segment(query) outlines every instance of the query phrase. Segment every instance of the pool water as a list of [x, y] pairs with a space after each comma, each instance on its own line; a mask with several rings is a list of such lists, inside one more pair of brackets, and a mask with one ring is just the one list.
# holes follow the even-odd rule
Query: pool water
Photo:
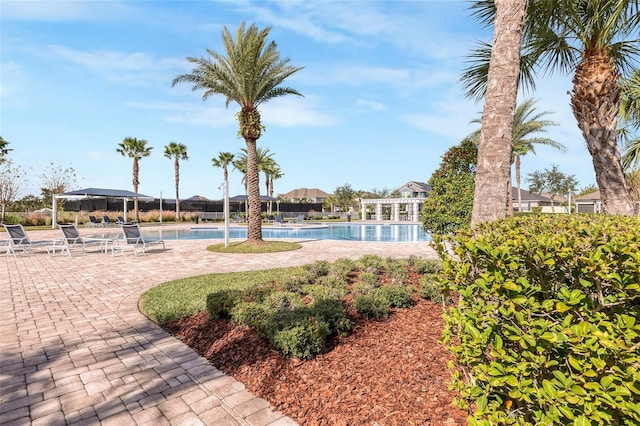
[[[414, 242], [431, 241], [430, 235], [424, 232], [421, 224], [319, 224], [313, 225], [273, 227], [265, 225], [262, 229], [263, 238], [268, 239], [317, 239], [380, 242]], [[204, 239], [224, 239], [224, 226], [217, 227], [195, 226], [188, 230], [163, 230], [147, 231], [143, 229], [144, 238], [171, 240]], [[229, 238], [247, 238], [247, 227], [230, 227]]]

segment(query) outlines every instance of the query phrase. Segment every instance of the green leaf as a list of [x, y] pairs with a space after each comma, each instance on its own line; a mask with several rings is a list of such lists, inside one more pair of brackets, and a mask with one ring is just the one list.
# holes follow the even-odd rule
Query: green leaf
[[476, 404], [477, 408], [480, 413], [482, 413], [486, 410], [488, 403], [488, 399], [486, 395], [482, 395], [477, 399]]
[[543, 388], [547, 395], [552, 398], [555, 399], [556, 395], [556, 390], [552, 383], [548, 380], [544, 379], [543, 382]]
[[569, 306], [568, 306], [563, 302], [557, 302], [556, 305], [556, 310], [561, 313], [565, 312], [571, 309]]

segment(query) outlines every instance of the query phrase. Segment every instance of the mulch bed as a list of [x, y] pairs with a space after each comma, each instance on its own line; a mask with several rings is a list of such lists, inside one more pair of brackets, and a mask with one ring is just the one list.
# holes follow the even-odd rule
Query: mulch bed
[[380, 321], [367, 321], [356, 319], [353, 334], [333, 341], [330, 350], [314, 359], [307, 361], [282, 357], [251, 329], [236, 327], [227, 320], [213, 320], [204, 312], [165, 324], [164, 328], [208, 359], [219, 369], [242, 383], [254, 394], [267, 400], [278, 410], [297, 421], [301, 425], [449, 425], [466, 425], [467, 413], [451, 405], [453, 394], [448, 388], [450, 376], [446, 366], [451, 357], [439, 342], [443, 325], [442, 306], [420, 299], [414, 308], [394, 310], [390, 318]]

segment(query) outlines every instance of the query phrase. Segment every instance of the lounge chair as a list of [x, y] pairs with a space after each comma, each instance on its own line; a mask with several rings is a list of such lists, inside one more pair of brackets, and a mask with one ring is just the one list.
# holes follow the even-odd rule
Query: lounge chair
[[284, 224], [283, 220], [281, 215], [276, 215], [275, 218], [275, 223], [281, 226]]
[[164, 251], [166, 248], [163, 240], [149, 240], [144, 238], [141, 234], [140, 229], [137, 223], [132, 224], [122, 224], [121, 227], [123, 233], [124, 239], [122, 240], [122, 244], [115, 245], [111, 248], [115, 257], [117, 251], [118, 252], [123, 253], [125, 249], [131, 248], [136, 256], [138, 255], [138, 248], [141, 248], [143, 255], [146, 251], [148, 246], [157, 244], [161, 244]]
[[297, 217], [295, 224], [298, 225], [303, 225], [304, 223], [304, 216], [303, 214], [299, 214]]
[[6, 254], [15, 254], [16, 249], [21, 250], [25, 253], [30, 253], [34, 248], [44, 247], [49, 251], [51, 247], [62, 244], [62, 240], [57, 239], [32, 240], [28, 237], [24, 228], [21, 224], [9, 225], [5, 224], [3, 225], [9, 236], [8, 243], [8, 248], [6, 248]]
[[108, 244], [113, 243], [113, 239], [97, 238], [85, 238], [81, 236], [77, 228], [74, 224], [58, 224], [64, 236], [63, 244], [59, 246], [53, 246], [53, 254], [59, 247], [61, 255], [65, 250], [70, 257], [71, 255], [70, 249], [79, 246], [84, 254], [85, 247], [92, 246], [99, 246], [100, 250], [106, 253], [108, 249]]
[[102, 226], [102, 223], [99, 222], [95, 216], [91, 215], [89, 215], [89, 222], [87, 222], [85, 223], [85, 227], [98, 227]]
[[112, 221], [111, 220], [108, 215], [103, 215], [102, 221], [102, 225], [105, 226], [116, 226], [116, 222]]

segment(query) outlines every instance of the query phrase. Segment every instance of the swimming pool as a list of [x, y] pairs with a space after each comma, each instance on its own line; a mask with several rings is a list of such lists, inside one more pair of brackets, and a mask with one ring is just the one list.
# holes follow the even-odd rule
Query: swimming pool
[[[412, 242], [431, 241], [430, 235], [424, 232], [421, 224], [352, 224], [339, 223], [335, 224], [318, 224], [314, 225], [274, 227], [265, 225], [262, 229], [263, 238], [268, 239], [318, 239], [381, 242]], [[205, 239], [224, 239], [224, 227], [195, 226], [190, 229], [181, 229], [146, 231], [142, 228], [145, 238], [158, 238], [166, 240]], [[247, 227], [230, 227], [229, 238], [247, 238]]]

